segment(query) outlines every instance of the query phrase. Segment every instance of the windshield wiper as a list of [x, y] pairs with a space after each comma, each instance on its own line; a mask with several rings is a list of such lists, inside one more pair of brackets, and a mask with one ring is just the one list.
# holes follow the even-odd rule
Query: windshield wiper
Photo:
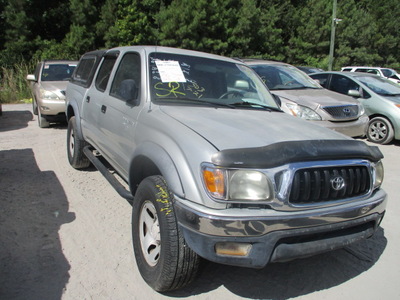
[[282, 110], [278, 108], [265, 105], [252, 102], [244, 101], [239, 102], [231, 103], [230, 105], [238, 107], [246, 107], [256, 109], [261, 109], [269, 111], [282, 111]]
[[[204, 100], [200, 99], [196, 99], [183, 97], [160, 97], [154, 99], [157, 101], [169, 100], [164, 102], [178, 104], [182, 104], [186, 103], [202, 105], [210, 105], [218, 107], [223, 107], [236, 108], [235, 106], [230, 104], [218, 102]], [[175, 100], [176, 101], [171, 101], [171, 100]]]
[[395, 97], [400, 96], [400, 94], [399, 93], [395, 94], [383, 93], [379, 93], [380, 95], [390, 97]]

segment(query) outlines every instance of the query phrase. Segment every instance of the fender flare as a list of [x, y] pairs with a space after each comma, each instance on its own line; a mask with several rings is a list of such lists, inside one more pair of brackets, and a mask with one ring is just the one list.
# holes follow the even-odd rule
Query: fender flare
[[76, 120], [77, 132], [79, 136], [79, 138], [83, 140], [84, 139], [83, 137], [81, 125], [81, 119], [79, 111], [79, 108], [76, 102], [67, 102], [66, 107], [66, 116], [68, 123], [70, 119], [70, 118], [74, 116], [75, 116]]
[[[144, 165], [143, 162], [151, 162], [158, 170], [160, 174], [150, 174], [153, 175], [161, 175], [163, 176], [172, 192], [180, 197], [184, 197], [185, 193], [183, 188], [182, 181], [176, 166], [172, 158], [165, 149], [157, 144], [150, 142], [145, 142], [136, 149], [131, 160], [129, 171], [129, 183], [132, 193], [135, 192], [140, 181], [144, 179], [142, 169]], [[140, 171], [135, 172], [135, 167], [139, 167]]]

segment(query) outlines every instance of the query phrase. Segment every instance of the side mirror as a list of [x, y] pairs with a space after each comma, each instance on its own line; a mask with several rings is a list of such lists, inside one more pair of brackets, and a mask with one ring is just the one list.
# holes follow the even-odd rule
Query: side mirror
[[126, 79], [121, 82], [120, 89], [119, 93], [122, 99], [123, 99], [128, 103], [135, 106], [139, 104], [138, 93], [139, 89], [136, 84], [135, 80], [131, 79]]
[[360, 98], [361, 96], [360, 92], [357, 90], [349, 90], [348, 93], [348, 95], [353, 97]]
[[279, 96], [275, 94], [272, 94], [272, 96], [273, 96], [275, 101], [278, 105], [280, 108], [282, 105], [282, 104], [281, 100]]
[[27, 75], [26, 79], [29, 81], [36, 81], [35, 75], [31, 74], [30, 74], [28, 75]]

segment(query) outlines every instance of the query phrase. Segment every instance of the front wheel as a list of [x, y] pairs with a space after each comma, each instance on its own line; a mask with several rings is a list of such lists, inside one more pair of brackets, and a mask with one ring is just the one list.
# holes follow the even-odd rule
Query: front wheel
[[81, 169], [86, 168], [90, 165], [90, 161], [83, 152], [83, 148], [88, 144], [84, 140], [79, 137], [77, 130], [76, 119], [75, 117], [71, 117], [68, 122], [67, 137], [67, 154], [69, 162], [71, 166], [77, 169]]
[[144, 280], [155, 290], [159, 292], [165, 292], [177, 289], [182, 288], [191, 282], [195, 277], [199, 268], [200, 257], [186, 245], [184, 238], [178, 226], [173, 207], [173, 196], [162, 176], [151, 176], [142, 181], [137, 190], [133, 204], [132, 223], [132, 231], [134, 252], [138, 268]]
[[369, 141], [380, 144], [387, 144], [391, 142], [393, 140], [394, 136], [394, 131], [390, 121], [383, 117], [375, 117], [370, 120], [369, 123], [367, 131], [367, 137]]
[[46, 128], [50, 127], [50, 123], [47, 120], [41, 113], [40, 109], [38, 109], [38, 124], [40, 128]]

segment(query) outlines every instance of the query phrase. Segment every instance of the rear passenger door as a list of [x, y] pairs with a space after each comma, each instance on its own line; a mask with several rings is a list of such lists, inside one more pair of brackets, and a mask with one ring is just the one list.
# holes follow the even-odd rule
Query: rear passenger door
[[140, 87], [142, 82], [141, 75], [141, 61], [140, 54], [136, 52], [129, 52], [122, 54], [115, 72], [112, 77], [109, 90], [103, 99], [102, 104], [102, 113], [99, 119], [99, 127], [102, 132], [105, 153], [112, 161], [116, 163], [114, 166], [120, 174], [125, 175], [127, 174], [131, 156], [134, 145], [134, 132], [141, 106], [139, 106], [141, 99], [140, 94]]
[[84, 124], [83, 129], [85, 130], [84, 135], [88, 141], [101, 151], [105, 148], [104, 139], [104, 130], [100, 127], [99, 120], [102, 118], [106, 111], [105, 106], [103, 103], [107, 88], [114, 65], [118, 57], [119, 52], [110, 52], [105, 54], [95, 77], [94, 83], [87, 93], [84, 100]]

